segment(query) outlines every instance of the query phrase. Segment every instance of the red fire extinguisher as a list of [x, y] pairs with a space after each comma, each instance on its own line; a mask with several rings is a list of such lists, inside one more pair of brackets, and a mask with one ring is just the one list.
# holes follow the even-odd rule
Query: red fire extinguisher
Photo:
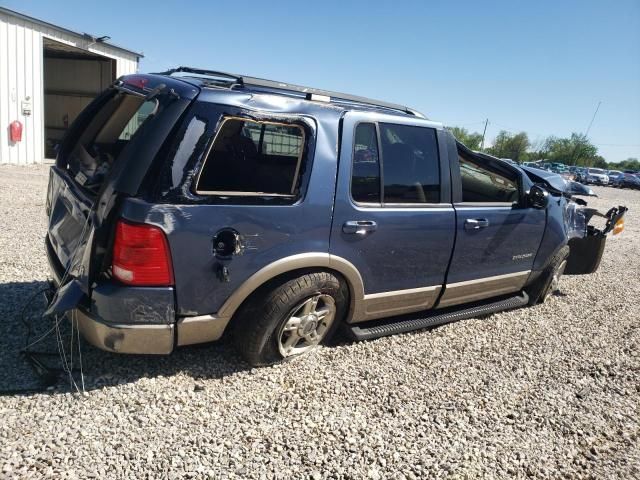
[[23, 126], [21, 122], [17, 120], [13, 121], [10, 125], [10, 140], [15, 143], [20, 142], [22, 138], [22, 134]]

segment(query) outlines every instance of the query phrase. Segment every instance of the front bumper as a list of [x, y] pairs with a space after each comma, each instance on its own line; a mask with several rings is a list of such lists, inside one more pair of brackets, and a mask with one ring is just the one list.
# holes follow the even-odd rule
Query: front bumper
[[609, 181], [601, 178], [595, 177], [590, 177], [587, 179], [587, 183], [599, 185], [608, 185], [609, 183]]

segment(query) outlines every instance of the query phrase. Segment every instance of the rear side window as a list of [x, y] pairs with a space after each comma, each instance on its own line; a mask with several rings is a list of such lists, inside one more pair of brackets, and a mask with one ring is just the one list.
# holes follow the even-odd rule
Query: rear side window
[[459, 152], [459, 158], [462, 186], [463, 202], [486, 202], [513, 203], [518, 201], [518, 186], [516, 174], [510, 174], [502, 170], [480, 161], [477, 159]]
[[[382, 123], [377, 125], [381, 142], [378, 146], [378, 132], [374, 123], [362, 123], [357, 125], [354, 140], [353, 163], [351, 188], [352, 198], [359, 203], [404, 204], [438, 203], [440, 199], [439, 160], [435, 128], [422, 127]], [[380, 173], [382, 170], [382, 182]]]
[[203, 194], [233, 196], [250, 196], [261, 195], [295, 197], [298, 192], [298, 181], [301, 171], [305, 137], [303, 128], [297, 125], [268, 122], [258, 122], [245, 119], [229, 118], [224, 120], [216, 136], [201, 170], [196, 186], [196, 193]]

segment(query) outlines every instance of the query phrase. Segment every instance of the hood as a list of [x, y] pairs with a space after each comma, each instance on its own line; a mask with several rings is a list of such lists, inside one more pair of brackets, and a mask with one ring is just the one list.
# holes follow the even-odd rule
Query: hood
[[578, 182], [567, 180], [560, 175], [549, 171], [532, 167], [521, 166], [521, 168], [533, 182], [542, 184], [549, 190], [570, 195], [597, 196], [592, 189]]

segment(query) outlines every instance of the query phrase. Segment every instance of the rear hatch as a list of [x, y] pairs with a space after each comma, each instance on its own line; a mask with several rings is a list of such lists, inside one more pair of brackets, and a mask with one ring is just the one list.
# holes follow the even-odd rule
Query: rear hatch
[[79, 291], [88, 296], [91, 284], [102, 270], [120, 200], [125, 197], [138, 195], [144, 182], [150, 175], [155, 158], [177, 122], [201, 90], [191, 83], [157, 75], [132, 75], [123, 77], [92, 102], [78, 117], [69, 130], [59, 149], [56, 165], [51, 168], [47, 198], [47, 212], [49, 219], [47, 250], [58, 283], [73, 283], [77, 298]]

